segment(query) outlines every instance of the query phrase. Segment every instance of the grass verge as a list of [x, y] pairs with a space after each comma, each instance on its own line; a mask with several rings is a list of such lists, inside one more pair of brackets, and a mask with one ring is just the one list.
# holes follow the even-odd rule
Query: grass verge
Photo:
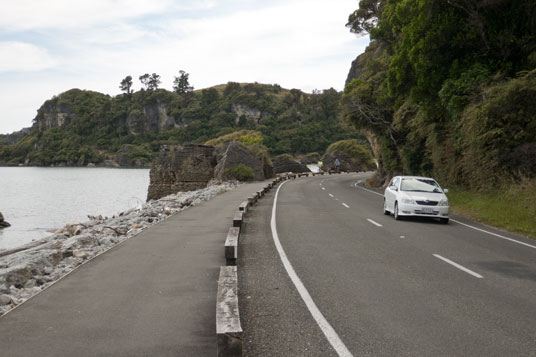
[[453, 213], [459, 214], [483, 223], [527, 236], [536, 240], [536, 179], [530, 180], [526, 179], [519, 183], [508, 185], [504, 185], [502, 189], [485, 192], [477, 192], [462, 188], [454, 188], [449, 191], [448, 196]]

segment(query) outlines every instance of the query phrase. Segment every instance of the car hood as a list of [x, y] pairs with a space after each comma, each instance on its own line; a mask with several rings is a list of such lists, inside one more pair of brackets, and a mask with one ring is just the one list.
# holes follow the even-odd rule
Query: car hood
[[416, 200], [422, 200], [439, 201], [443, 199], [447, 199], [447, 197], [442, 193], [437, 193], [415, 192], [410, 192], [405, 191], [401, 192], [403, 196]]

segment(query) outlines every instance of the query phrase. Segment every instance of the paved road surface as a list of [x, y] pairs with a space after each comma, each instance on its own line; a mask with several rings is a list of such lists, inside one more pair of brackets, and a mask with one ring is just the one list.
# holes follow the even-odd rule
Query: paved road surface
[[223, 245], [235, 211], [243, 200], [263, 187], [266, 183], [255, 183], [240, 187], [180, 213], [156, 225], [82, 266], [73, 273], [0, 319], [0, 356], [198, 356], [216, 356], [215, 308], [219, 267], [225, 264]]
[[[287, 182], [280, 188], [277, 206], [276, 227], [281, 244], [291, 264], [316, 305], [351, 354], [355, 356], [536, 356], [536, 241], [530, 240], [454, 217], [456, 221], [446, 225], [433, 221], [417, 219], [398, 221], [382, 214], [382, 196], [355, 186], [364, 174], [320, 176]], [[288, 275], [275, 248], [270, 225], [275, 189], [248, 215], [241, 240], [241, 253], [239, 277], [242, 319], [245, 332], [245, 356], [328, 356], [337, 354], [311, 315]], [[462, 222], [508, 238], [514, 238], [516, 242], [467, 227]]]

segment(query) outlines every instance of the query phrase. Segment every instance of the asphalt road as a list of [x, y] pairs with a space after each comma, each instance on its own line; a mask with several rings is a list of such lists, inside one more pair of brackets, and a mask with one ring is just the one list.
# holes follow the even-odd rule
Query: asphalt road
[[[504, 232], [453, 216], [448, 226], [432, 220], [414, 219], [395, 221], [393, 217], [383, 215], [382, 195], [360, 188], [356, 183], [364, 179], [364, 174], [345, 174], [298, 179], [286, 183], [279, 189], [275, 227], [278, 237], [291, 265], [316, 306], [350, 355], [359, 356], [536, 356], [536, 241]], [[248, 214], [241, 237], [241, 252], [239, 276], [241, 312], [244, 330], [245, 356], [315, 356], [344, 355], [344, 348], [336, 353], [331, 332], [324, 333], [309, 310], [284, 266], [275, 245], [270, 225], [275, 194], [275, 189]]]
[[215, 317], [216, 299], [220, 266], [225, 265], [224, 242], [235, 212], [242, 201], [266, 185], [266, 181], [244, 185], [179, 213], [127, 240], [82, 266], [47, 289], [0, 318], [0, 357], [71, 356], [186, 356], [215, 356], [217, 352]]

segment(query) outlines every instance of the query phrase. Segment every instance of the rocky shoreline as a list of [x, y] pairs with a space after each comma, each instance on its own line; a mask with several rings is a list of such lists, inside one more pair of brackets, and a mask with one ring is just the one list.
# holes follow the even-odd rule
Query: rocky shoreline
[[187, 192], [180, 192], [156, 200], [152, 200], [135, 208], [130, 209], [110, 218], [100, 216], [91, 218], [86, 222], [68, 225], [58, 231], [53, 235], [18, 248], [0, 252], [0, 316], [22, 303], [81, 265], [123, 241], [136, 235], [145, 229], [189, 207], [195, 206], [214, 197], [218, 194], [237, 188], [237, 183], [228, 182], [208, 186], [199, 190]]

